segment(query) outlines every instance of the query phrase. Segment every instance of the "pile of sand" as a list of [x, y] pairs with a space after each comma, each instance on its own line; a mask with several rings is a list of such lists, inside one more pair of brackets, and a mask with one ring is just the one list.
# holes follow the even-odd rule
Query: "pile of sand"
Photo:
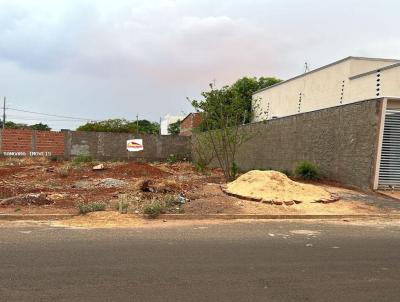
[[234, 181], [228, 184], [227, 183], [226, 193], [251, 199], [266, 201], [287, 201], [310, 202], [331, 198], [331, 194], [324, 189], [314, 185], [304, 184], [290, 180], [285, 174], [275, 171], [263, 171], [253, 170], [244, 174]]

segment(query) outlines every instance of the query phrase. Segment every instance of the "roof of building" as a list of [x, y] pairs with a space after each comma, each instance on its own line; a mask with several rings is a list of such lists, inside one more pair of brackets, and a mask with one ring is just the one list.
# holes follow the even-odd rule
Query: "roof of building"
[[197, 115], [201, 113], [197, 112], [193, 112], [195, 113], [190, 113], [185, 117], [181, 120], [181, 123], [185, 120], [190, 116], [193, 115]]
[[[356, 60], [360, 60], [379, 61], [394, 62], [398, 62], [398, 63], [391, 65], [385, 67], [387, 67], [395, 65], [399, 63], [400, 63], [400, 60], [395, 59], [379, 58], [359, 57], [353, 56], [349, 56], [347, 57], [342, 59], [307, 72], [294, 77], [278, 83], [264, 88], [257, 91], [253, 93], [253, 95], [280, 85], [284, 84], [288, 82], [305, 76], [332, 66], [343, 62], [351, 59]], [[377, 70], [381, 69], [379, 70], [389, 69], [384, 67], [382, 68], [378, 68]], [[361, 75], [358, 75], [351, 78], [353, 78]], [[376, 71], [371, 71], [374, 72]]]
[[386, 70], [398, 67], [400, 67], [400, 62], [397, 62], [397, 63], [386, 66], [385, 67], [377, 68], [373, 70], [363, 73], [353, 76], [349, 78], [351, 80], [366, 76], [372, 74], [374, 74], [380, 71]]

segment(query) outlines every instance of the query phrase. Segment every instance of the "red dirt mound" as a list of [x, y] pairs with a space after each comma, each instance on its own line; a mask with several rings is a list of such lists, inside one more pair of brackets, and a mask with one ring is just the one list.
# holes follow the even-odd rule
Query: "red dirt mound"
[[126, 164], [118, 166], [109, 171], [106, 175], [113, 177], [148, 177], [159, 178], [171, 174], [161, 170], [155, 167], [148, 164], [142, 163], [131, 162]]

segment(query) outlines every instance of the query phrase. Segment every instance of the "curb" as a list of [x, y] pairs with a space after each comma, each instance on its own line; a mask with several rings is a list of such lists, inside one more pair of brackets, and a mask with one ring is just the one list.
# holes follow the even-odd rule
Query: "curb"
[[265, 219], [271, 220], [278, 219], [358, 219], [378, 218], [393, 219], [400, 219], [400, 214], [355, 214], [343, 215], [333, 214], [329, 215], [319, 214], [306, 214], [302, 215], [296, 214], [274, 214], [276, 215], [268, 214], [208, 214], [204, 215], [194, 214], [162, 214], [157, 217], [159, 219], [182, 220], [194, 220], [217, 219], [233, 220], [240, 219], [252, 219], [256, 220]]
[[[238, 220], [242, 219], [261, 220], [277, 220], [294, 219], [298, 220], [305, 219], [303, 220], [324, 219], [396, 219], [400, 219], [400, 214], [352, 214], [344, 215], [333, 214], [329, 215], [319, 214], [277, 214], [162, 214], [157, 217], [157, 219], [173, 220], [205, 220], [209, 219], [211, 220], [215, 219], [220, 220]], [[0, 221], [10, 221], [33, 220], [58, 220], [71, 218], [80, 215], [70, 214], [0, 214]], [[143, 215], [133, 215], [142, 218], [147, 218]]]
[[73, 214], [0, 214], [0, 220], [14, 221], [21, 220], [57, 220], [71, 218], [75, 216], [77, 216]]

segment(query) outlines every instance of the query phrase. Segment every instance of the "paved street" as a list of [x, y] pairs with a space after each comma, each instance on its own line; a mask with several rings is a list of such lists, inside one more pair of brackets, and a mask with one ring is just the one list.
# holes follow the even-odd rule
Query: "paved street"
[[214, 224], [203, 223], [177, 225], [170, 227], [152, 227], [125, 229], [78, 229], [56, 228], [46, 225], [16, 224], [6, 223], [0, 227], [0, 301], [353, 301], [398, 301], [400, 294], [400, 223], [357, 224], [341, 221], [336, 223], [318, 222], [295, 222], [269, 221]]

